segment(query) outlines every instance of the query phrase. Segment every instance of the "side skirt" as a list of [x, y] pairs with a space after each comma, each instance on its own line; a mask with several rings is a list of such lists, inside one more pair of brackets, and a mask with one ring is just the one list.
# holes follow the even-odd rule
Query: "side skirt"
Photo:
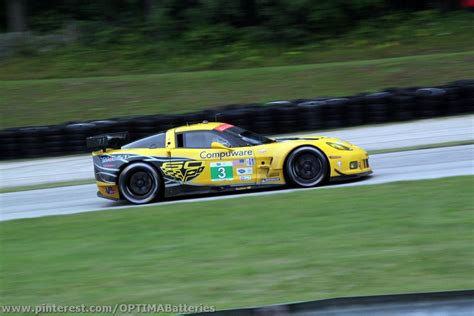
[[286, 185], [282, 184], [273, 184], [258, 185], [254, 184], [233, 186], [229, 185], [225, 186], [196, 186], [183, 184], [178, 186], [169, 187], [165, 188], [165, 198], [181, 196], [189, 195], [212, 194], [230, 192], [244, 191], [261, 189], [281, 187]]

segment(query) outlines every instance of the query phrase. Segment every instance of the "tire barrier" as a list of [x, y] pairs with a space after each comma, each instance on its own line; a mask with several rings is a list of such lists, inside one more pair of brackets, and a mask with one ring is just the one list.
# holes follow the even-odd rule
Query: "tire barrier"
[[70, 122], [57, 125], [0, 129], [0, 147], [2, 160], [13, 159], [56, 156], [88, 152], [85, 139], [90, 136], [101, 134], [128, 131], [131, 141], [177, 126], [204, 121], [222, 121], [264, 134], [274, 134], [357, 126], [367, 124], [374, 124], [464, 114], [474, 112], [474, 80], [460, 80], [441, 86], [431, 87], [389, 88], [379, 92], [360, 94], [353, 96], [274, 101], [263, 104], [233, 104], [212, 108], [197, 112], [169, 115], [153, 115], [115, 118], [82, 122]]

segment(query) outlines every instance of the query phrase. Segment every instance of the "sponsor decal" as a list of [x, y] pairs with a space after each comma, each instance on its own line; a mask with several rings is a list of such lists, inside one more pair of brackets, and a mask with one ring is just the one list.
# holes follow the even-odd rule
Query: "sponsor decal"
[[252, 177], [251, 179], [251, 176], [240, 176], [240, 180], [245, 181], [251, 181]]
[[200, 158], [203, 159], [217, 159], [217, 158], [221, 160], [224, 158], [234, 158], [253, 155], [253, 151], [251, 150], [242, 150], [238, 151], [234, 151], [216, 152], [210, 152], [204, 151], [200, 152]]
[[110, 162], [115, 161], [114, 157], [110, 156], [99, 156], [99, 158], [102, 164], [103, 162], [103, 164], [106, 163]]
[[190, 181], [198, 176], [202, 173], [205, 168], [204, 166], [204, 162], [198, 161], [177, 161], [175, 162], [170, 162], [164, 163], [161, 167], [161, 169], [165, 175], [180, 181], [184, 183]]
[[100, 156], [99, 158], [102, 164], [103, 164], [116, 161], [115, 157], [111, 156]]
[[233, 163], [234, 166], [244, 166], [245, 164], [245, 159], [240, 159], [238, 160], [234, 160]]
[[237, 168], [236, 171], [238, 175], [248, 175], [253, 174], [253, 168]]
[[263, 183], [271, 182], [280, 181], [280, 178], [278, 177], [274, 177], [272, 178], [265, 178], [260, 181]]
[[105, 190], [106, 193], [110, 195], [114, 195], [116, 192], [114, 188], [112, 187], [106, 187]]
[[255, 166], [255, 159], [253, 158], [247, 158], [246, 161], [246, 165], [252, 167], [250, 166]]
[[211, 180], [214, 181], [228, 181], [233, 180], [233, 163], [231, 162], [211, 162], [210, 164], [211, 176]]
[[127, 160], [133, 155], [123, 154], [119, 154], [117, 155], [108, 155], [98, 156], [102, 164], [115, 161]]
[[229, 124], [222, 124], [213, 129], [220, 132], [222, 132], [229, 128], [234, 127], [233, 125]]

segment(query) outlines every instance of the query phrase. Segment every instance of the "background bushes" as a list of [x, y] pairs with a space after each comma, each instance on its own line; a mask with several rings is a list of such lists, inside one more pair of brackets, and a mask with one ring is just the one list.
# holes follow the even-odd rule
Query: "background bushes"
[[[114, 44], [123, 44], [177, 40], [187, 43], [194, 47], [196, 43], [211, 47], [237, 41], [245, 40], [292, 44], [302, 44], [309, 40], [330, 38], [352, 30], [355, 26], [367, 20], [376, 20], [380, 17], [392, 16], [392, 22], [394, 14], [407, 14], [428, 9], [459, 9], [461, 1], [440, 0], [436, 1], [352, 0], [243, 0], [237, 1], [215, 0], [119, 0], [113, 1], [101, 0], [93, 1], [71, 0], [31, 1], [21, 0], [1, 0], [0, 5], [8, 10], [0, 11], [0, 31], [9, 31], [28, 30], [38, 33], [47, 34], [69, 29], [78, 33], [79, 42], [84, 45], [100, 46]], [[17, 4], [17, 10], [13, 10], [13, 4]]]

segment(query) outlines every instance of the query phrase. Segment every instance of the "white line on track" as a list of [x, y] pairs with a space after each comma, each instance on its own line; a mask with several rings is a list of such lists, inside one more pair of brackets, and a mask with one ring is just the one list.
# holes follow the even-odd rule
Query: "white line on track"
[[[374, 170], [374, 175], [367, 179], [341, 184], [337, 184], [303, 190], [312, 190], [338, 188], [342, 187], [385, 183], [399, 181], [440, 178], [452, 176], [467, 175], [474, 175], [474, 145], [450, 147], [382, 154], [371, 156], [370, 163]], [[96, 185], [82, 185], [76, 186], [28, 191], [0, 194], [1, 212], [0, 221], [17, 219], [70, 214], [86, 212], [109, 210], [119, 210], [124, 208], [137, 207], [120, 202], [114, 202], [101, 199], [96, 197]], [[208, 197], [193, 197], [161, 202], [148, 205], [159, 206], [180, 203], [189, 203], [228, 199], [246, 198], [256, 196], [286, 193], [304, 189], [284, 189], [259, 192], [224, 195], [219, 195]]]

